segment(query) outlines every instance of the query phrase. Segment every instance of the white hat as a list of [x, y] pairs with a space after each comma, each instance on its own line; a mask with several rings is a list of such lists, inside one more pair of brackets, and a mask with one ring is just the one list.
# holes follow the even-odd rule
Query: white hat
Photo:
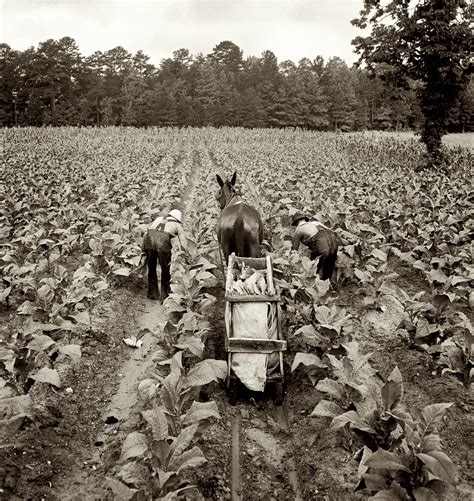
[[168, 216], [173, 218], [179, 222], [181, 223], [182, 221], [182, 214], [180, 210], [176, 209], [172, 209], [171, 211], [170, 209]]

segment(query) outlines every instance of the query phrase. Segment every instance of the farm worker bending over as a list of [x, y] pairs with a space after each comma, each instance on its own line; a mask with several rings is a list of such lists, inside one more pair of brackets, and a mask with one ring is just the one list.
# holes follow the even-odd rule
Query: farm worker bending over
[[153, 299], [158, 299], [158, 288], [156, 268], [158, 259], [161, 267], [161, 299], [164, 300], [170, 294], [170, 278], [171, 280], [170, 270], [172, 246], [172, 238], [177, 237], [181, 244], [179, 236], [182, 231], [182, 212], [176, 208], [169, 211], [167, 218], [160, 216], [151, 224], [144, 238], [143, 245], [143, 249], [146, 254], [148, 266], [148, 298]]
[[297, 211], [292, 218], [292, 225], [297, 227], [292, 240], [292, 250], [298, 250], [301, 242], [307, 246], [311, 252], [310, 259], [313, 260], [320, 257], [317, 267], [317, 271], [323, 280], [330, 279], [334, 269], [337, 257], [338, 243], [337, 235], [330, 229], [316, 220], [312, 220], [306, 215]]

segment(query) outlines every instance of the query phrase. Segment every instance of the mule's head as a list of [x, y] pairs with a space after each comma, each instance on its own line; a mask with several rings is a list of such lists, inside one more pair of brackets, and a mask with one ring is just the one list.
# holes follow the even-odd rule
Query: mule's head
[[221, 177], [217, 173], [216, 178], [220, 188], [215, 197], [218, 202], [221, 209], [224, 209], [230, 200], [236, 193], [235, 186], [236, 176], [236, 172], [234, 172], [233, 176], [228, 180], [224, 182]]

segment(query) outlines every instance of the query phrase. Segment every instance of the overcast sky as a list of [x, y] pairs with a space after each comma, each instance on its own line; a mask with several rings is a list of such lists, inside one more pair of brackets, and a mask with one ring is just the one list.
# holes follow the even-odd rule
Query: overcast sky
[[208, 54], [220, 41], [231, 40], [244, 51], [244, 57], [251, 55], [258, 56], [266, 49], [273, 51], [280, 62], [287, 59], [296, 62], [303, 57], [313, 58], [321, 54], [326, 60], [332, 56], [339, 56], [349, 64], [358, 59], [352, 51], [351, 40], [362, 32], [350, 24], [351, 19], [355, 18], [362, 7], [363, 0], [289, 0], [285, 1], [267, 0], [223, 0], [217, 1], [193, 0], [0, 0], [0, 41], [9, 44], [13, 49], [23, 50], [49, 38], [58, 39], [64, 36], [70, 36], [76, 41], [83, 56], [87, 56], [98, 50], [104, 51], [120, 45], [133, 54], [141, 48], [150, 58], [152, 63], [158, 65], [163, 58], [172, 56], [174, 50], [187, 47], [193, 55], [199, 53]]

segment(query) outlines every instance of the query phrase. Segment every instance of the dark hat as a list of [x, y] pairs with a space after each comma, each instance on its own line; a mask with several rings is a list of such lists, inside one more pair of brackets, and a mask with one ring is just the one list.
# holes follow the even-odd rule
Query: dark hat
[[305, 214], [300, 212], [296, 212], [292, 217], [292, 223], [290, 223], [294, 226], [296, 226], [298, 222], [302, 219], [310, 220], [309, 219], [309, 217]]

